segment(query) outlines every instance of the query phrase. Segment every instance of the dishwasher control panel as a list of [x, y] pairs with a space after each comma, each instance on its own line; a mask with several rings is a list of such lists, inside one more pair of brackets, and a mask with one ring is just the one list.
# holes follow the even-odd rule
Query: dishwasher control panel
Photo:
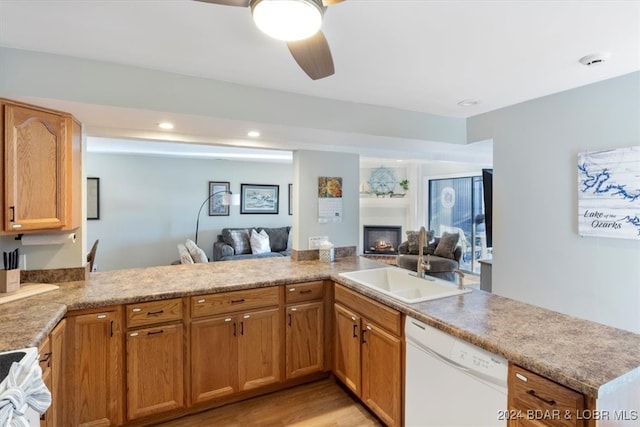
[[506, 381], [506, 377], [507, 362], [504, 358], [497, 356], [471, 344], [456, 339], [452, 347], [451, 360], [466, 368], [472, 369], [477, 373], [484, 375], [484, 376]]
[[493, 382], [506, 384], [508, 373], [508, 364], [507, 360], [459, 338], [455, 337], [414, 318], [407, 317], [405, 325], [405, 335], [407, 342], [415, 345], [449, 363], [459, 366], [473, 374]]

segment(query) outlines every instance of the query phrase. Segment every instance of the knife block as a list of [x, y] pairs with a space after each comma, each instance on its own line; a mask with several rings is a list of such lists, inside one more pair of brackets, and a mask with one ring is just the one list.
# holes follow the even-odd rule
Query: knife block
[[11, 270], [0, 270], [0, 293], [7, 293], [14, 292], [20, 289], [20, 269], [13, 269]]

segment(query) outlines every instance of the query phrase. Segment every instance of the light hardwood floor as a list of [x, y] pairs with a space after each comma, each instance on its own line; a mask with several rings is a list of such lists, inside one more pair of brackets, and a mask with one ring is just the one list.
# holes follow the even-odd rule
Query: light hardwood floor
[[321, 427], [327, 426], [346, 427], [384, 426], [380, 422], [331, 379], [323, 380], [218, 408], [198, 414], [185, 417], [158, 425], [162, 427], [203, 427], [207, 426], [226, 427], [274, 427], [278, 426]]

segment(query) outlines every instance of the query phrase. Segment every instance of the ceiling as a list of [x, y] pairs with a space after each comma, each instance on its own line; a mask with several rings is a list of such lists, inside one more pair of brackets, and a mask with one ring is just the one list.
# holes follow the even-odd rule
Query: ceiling
[[[349, 0], [329, 8], [324, 16], [323, 29], [332, 50], [336, 73], [328, 78], [312, 81], [299, 69], [284, 43], [265, 36], [254, 26], [248, 8], [221, 6], [186, 0], [42, 0], [0, 0], [0, 46], [106, 61], [324, 98], [442, 116], [464, 118], [561, 91], [640, 70], [640, 1], [489, 1]], [[197, 130], [193, 134], [208, 133], [211, 143], [232, 146], [252, 146], [257, 142], [223, 140], [225, 127]], [[88, 106], [68, 104], [84, 123], [103, 130], [111, 125], [101, 122]], [[300, 129], [278, 129], [280, 144], [263, 144], [259, 148], [287, 149], [287, 139], [294, 140]], [[581, 56], [603, 52], [609, 59], [602, 65], [587, 67], [578, 62]], [[128, 128], [141, 126], [145, 111], [127, 111]], [[367, 153], [365, 140], [359, 150], [369, 155], [386, 157], [392, 154], [383, 150]], [[479, 104], [462, 108], [458, 102], [475, 98]], [[246, 129], [249, 124], [226, 122], [225, 126]], [[118, 137], [117, 132], [104, 131], [105, 136]], [[190, 125], [196, 127], [201, 125], [195, 120]], [[190, 139], [171, 137], [173, 141]]]

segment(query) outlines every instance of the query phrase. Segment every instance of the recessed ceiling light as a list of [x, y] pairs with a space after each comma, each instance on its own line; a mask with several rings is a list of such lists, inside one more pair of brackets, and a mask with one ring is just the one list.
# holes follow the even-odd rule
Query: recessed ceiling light
[[592, 66], [599, 65], [603, 63], [608, 59], [610, 55], [607, 53], [595, 53], [597, 54], [593, 54], [587, 55], [579, 59], [579, 62], [584, 65], [588, 66]]
[[466, 99], [459, 102], [458, 103], [459, 106], [464, 107], [468, 107], [477, 105], [481, 102], [479, 100], [475, 99]]
[[172, 123], [168, 122], [162, 122], [158, 124], [158, 127], [162, 128], [160, 129], [170, 130], [174, 128], [174, 126]]
[[247, 134], [249, 137], [256, 138], [260, 136], [260, 132], [256, 131], [249, 131]]

